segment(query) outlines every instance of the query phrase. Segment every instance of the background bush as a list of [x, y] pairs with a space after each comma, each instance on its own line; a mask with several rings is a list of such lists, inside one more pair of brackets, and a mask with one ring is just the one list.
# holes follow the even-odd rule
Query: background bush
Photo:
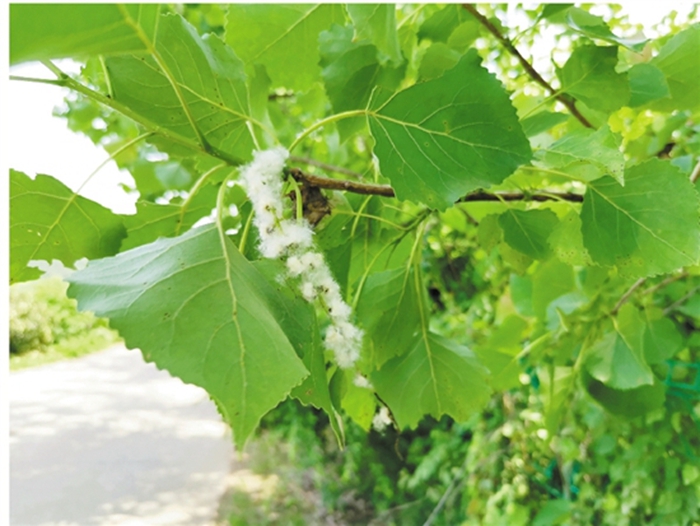
[[56, 353], [73, 356], [100, 349], [118, 340], [118, 334], [109, 328], [106, 320], [95, 317], [91, 312], [77, 312], [76, 301], [66, 297], [67, 283], [56, 276], [35, 281], [17, 284], [10, 287], [10, 318], [9, 322], [10, 336], [9, 346], [10, 354], [16, 356], [35, 352], [47, 354]]

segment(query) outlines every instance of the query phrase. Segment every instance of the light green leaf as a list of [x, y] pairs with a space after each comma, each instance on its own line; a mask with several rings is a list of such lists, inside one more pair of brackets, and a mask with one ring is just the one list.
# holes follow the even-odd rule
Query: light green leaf
[[396, 67], [404, 61], [399, 43], [396, 22], [395, 8], [394, 4], [375, 4], [351, 3], [346, 5], [346, 8], [355, 28], [355, 40], [368, 39], [379, 51], [379, 60], [383, 64], [390, 60]]
[[251, 119], [244, 67], [233, 51], [214, 35], [200, 37], [194, 28], [180, 16], [164, 15], [160, 19], [153, 57], [116, 57], [106, 60], [113, 98], [154, 124], [184, 139], [196, 148], [216, 151], [235, 162], [249, 159], [254, 146], [248, 124]]
[[515, 249], [535, 259], [544, 259], [550, 254], [550, 248], [547, 241], [549, 237], [558, 224], [558, 220], [556, 214], [550, 210], [524, 210], [509, 209], [499, 216], [499, 224], [503, 231], [505, 242]]
[[698, 195], [686, 176], [668, 162], [652, 159], [628, 169], [625, 174], [625, 187], [621, 186], [609, 176], [590, 182], [584, 201], [581, 216], [584, 245], [595, 262], [605, 265], [617, 265], [623, 275], [639, 277], [669, 272], [683, 266], [695, 264], [700, 256], [700, 230], [698, 208]]
[[230, 4], [228, 10], [226, 29], [226, 41], [246, 64], [261, 64], [265, 66], [272, 81], [272, 87], [285, 87], [296, 90], [306, 90], [320, 77], [318, 37], [321, 31], [329, 29], [333, 23], [341, 25], [345, 24], [344, 6], [336, 4]]
[[144, 41], [143, 36], [149, 39], [153, 36], [157, 23], [160, 6], [156, 4], [12, 4], [10, 8], [10, 63], [14, 64], [26, 61], [72, 57], [81, 58], [93, 55], [112, 55], [147, 52], [150, 44], [148, 40]]
[[652, 59], [651, 64], [661, 70], [665, 76], [672, 96], [670, 100], [664, 99], [658, 101], [653, 104], [653, 108], [664, 111], [670, 111], [676, 109], [694, 109], [700, 106], [700, 99], [697, 88], [700, 84], [700, 23], [696, 23], [689, 28], [673, 36], [662, 48], [657, 56]]
[[660, 310], [654, 316], [650, 308], [646, 312], [646, 320], [643, 339], [645, 360], [650, 364], [655, 364], [660, 363], [672, 357], [683, 348], [683, 338], [674, 323], [671, 319], [664, 317]]
[[551, 259], [541, 263], [532, 277], [532, 304], [534, 313], [538, 318], [545, 319], [548, 306], [559, 297], [574, 291], [575, 287], [575, 279], [572, 267], [561, 262], [555, 259]]
[[123, 216], [125, 226], [127, 230], [127, 236], [122, 243], [121, 251], [128, 250], [154, 241], [160, 237], [174, 237], [189, 230], [199, 219], [210, 214], [215, 204], [217, 190], [214, 185], [205, 185], [190, 202], [178, 204], [168, 204], [162, 205], [140, 200], [136, 205], [137, 213], [133, 215]]
[[506, 390], [520, 385], [519, 376], [522, 371], [519, 363], [518, 356], [524, 348], [522, 342], [529, 325], [524, 319], [516, 315], [510, 315], [499, 324], [484, 345], [475, 348], [474, 351], [481, 362], [491, 371], [491, 379], [490, 384], [494, 389]]
[[468, 21], [474, 23], [476, 22], [470, 14], [463, 8], [456, 4], [450, 4], [437, 11], [425, 20], [421, 25], [417, 35], [419, 39], [423, 39], [427, 38], [435, 42], [446, 42], [456, 28], [462, 23]]
[[581, 232], [581, 220], [579, 215], [576, 211], [572, 210], [561, 220], [552, 233], [548, 241], [555, 255], [562, 262], [574, 266], [591, 266], [591, 259], [583, 244], [583, 240]]
[[549, 167], [558, 169], [586, 181], [590, 181], [608, 174], [620, 183], [624, 185], [624, 175], [625, 159], [620, 147], [620, 140], [615, 134], [611, 133], [610, 128], [606, 125], [595, 131], [588, 129], [580, 129], [569, 133], [549, 146], [538, 150], [536, 154], [538, 161]]
[[371, 274], [364, 285], [357, 308], [357, 317], [365, 331], [365, 344], [368, 349], [370, 362], [374, 368], [379, 368], [388, 360], [398, 355], [404, 354], [415, 346], [416, 333], [420, 327], [422, 317], [421, 304], [417, 296], [416, 277], [414, 269], [400, 268]]
[[23, 173], [11, 169], [10, 174], [10, 284], [37, 278], [42, 274], [38, 269], [26, 267], [31, 260], [60, 260], [65, 266], [73, 266], [75, 261], [84, 257], [91, 259], [112, 255], [118, 252], [122, 240], [126, 235], [126, 230], [120, 217], [101, 205], [78, 195], [56, 179], [47, 175], [38, 175], [33, 180]]
[[399, 199], [421, 202], [443, 210], [470, 191], [500, 183], [521, 165], [529, 161], [531, 154], [529, 144], [523, 133], [507, 94], [496, 78], [480, 66], [480, 59], [475, 50], [470, 50], [457, 65], [439, 78], [415, 85], [400, 92], [384, 104], [369, 113], [371, 131], [376, 142], [374, 151], [379, 160], [382, 174], [390, 179]]
[[426, 333], [418, 338], [412, 350], [406, 354], [395, 358], [386, 363], [382, 368], [371, 376], [371, 380], [381, 398], [388, 404], [400, 428], [408, 427], [414, 428], [425, 414], [429, 414], [438, 419], [445, 413], [458, 421], [464, 421], [487, 402], [491, 391], [486, 381], [487, 372], [468, 348], [433, 333]]
[[579, 99], [592, 109], [610, 113], [628, 103], [630, 98], [630, 90], [626, 73], [617, 73], [615, 69], [617, 62], [617, 47], [613, 46], [605, 47], [592, 46], [588, 45], [576, 48], [567, 61], [563, 68], [557, 68], [556, 73], [561, 83], [561, 90]]
[[68, 295], [78, 300], [79, 308], [110, 319], [110, 325], [119, 331], [128, 348], [140, 348], [145, 359], [185, 381], [203, 387], [217, 403], [224, 417], [232, 426], [237, 445], [241, 447], [257, 425], [261, 417], [286, 397], [308, 374], [274, 313], [280, 308], [269, 303], [274, 294], [266, 280], [213, 225], [192, 230], [180, 237], [160, 240], [113, 257], [91, 262], [87, 268], [71, 275]]
[[629, 106], [634, 107], [640, 106], [653, 101], [670, 97], [670, 89], [664, 73], [658, 68], [652, 64], [645, 63], [635, 65], [629, 69], [628, 74], [631, 95], [629, 103]]
[[589, 37], [603, 40], [614, 44], [618, 44], [637, 52], [641, 52], [647, 43], [647, 39], [628, 39], [616, 36], [610, 29], [602, 18], [591, 14], [583, 9], [572, 7], [567, 12], [567, 21], [570, 27], [579, 32]]

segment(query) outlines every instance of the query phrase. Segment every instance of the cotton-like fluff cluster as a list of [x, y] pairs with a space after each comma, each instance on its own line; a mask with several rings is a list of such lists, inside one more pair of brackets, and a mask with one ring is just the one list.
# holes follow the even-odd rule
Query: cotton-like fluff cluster
[[324, 339], [325, 346], [334, 353], [336, 363], [342, 368], [351, 368], [359, 358], [363, 332], [350, 322], [352, 310], [343, 300], [339, 286], [334, 279], [322, 254], [313, 250], [313, 231], [306, 220], [284, 219], [282, 170], [289, 153], [281, 147], [268, 150], [254, 152], [254, 161], [241, 169], [240, 180], [252, 203], [254, 215], [253, 222], [259, 232], [261, 254], [267, 258], [287, 257], [286, 265], [289, 275], [300, 280], [300, 292], [307, 301], [321, 301], [331, 320]]
[[380, 433], [389, 426], [392, 425], [392, 421], [389, 412], [388, 408], [386, 406], [382, 406], [379, 410], [374, 416], [372, 421], [372, 425], [375, 430]]

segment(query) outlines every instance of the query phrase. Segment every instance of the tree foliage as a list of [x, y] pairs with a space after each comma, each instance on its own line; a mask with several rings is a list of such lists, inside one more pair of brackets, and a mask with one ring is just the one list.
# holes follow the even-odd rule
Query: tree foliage
[[[698, 197], [700, 24], [673, 24], [647, 39], [612, 5], [606, 18], [569, 4], [517, 9], [529, 24], [516, 33], [502, 8], [485, 5], [263, 5], [143, 6], [18, 4], [11, 6], [11, 62], [41, 60], [57, 78], [43, 81], [73, 90], [63, 114], [71, 128], [86, 134], [132, 174], [139, 199], [135, 215], [118, 215], [74, 193], [48, 175], [11, 174], [11, 282], [36, 278], [28, 261], [60, 259], [66, 266], [85, 256], [91, 263], [71, 276], [69, 293], [83, 308], [105, 317], [146, 360], [208, 390], [242, 446], [264, 414], [288, 396], [324, 410], [342, 443], [344, 417], [368, 429], [377, 410], [386, 405], [398, 430], [414, 428], [427, 416], [465, 421], [482, 409], [494, 393], [508, 392], [529, 377], [546, 386], [532, 395], [542, 404], [542, 427], [551, 438], [567, 418], [570, 399], [594, 400], [612, 415], [644, 417], [673, 406], [673, 385], [683, 384], [692, 406], [700, 395], [689, 368], [699, 352], [700, 204]], [[236, 183], [240, 166], [253, 160], [253, 152], [280, 146], [291, 152], [286, 168], [287, 218], [308, 219], [314, 227], [316, 243], [364, 335], [360, 359], [352, 369], [339, 368], [322, 342], [332, 316], [322, 302], [313, 307], [281, 263], [262, 259], [249, 196]], [[50, 61], [67, 56], [83, 62], [82, 72], [71, 78]], [[553, 64], [530, 63], [528, 50], [547, 45], [553, 51]], [[697, 423], [697, 409], [677, 413]]]

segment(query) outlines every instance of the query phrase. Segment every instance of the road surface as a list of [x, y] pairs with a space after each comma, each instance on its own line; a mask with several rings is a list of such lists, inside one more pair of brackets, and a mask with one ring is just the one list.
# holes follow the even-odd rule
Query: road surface
[[220, 499], [225, 490], [233, 459], [233, 447], [229, 432], [205, 392], [198, 387], [187, 385], [143, 361], [139, 352], [116, 346], [90, 356], [11, 373], [9, 377], [10, 419], [10, 513], [12, 526], [207, 526], [214, 524]]

